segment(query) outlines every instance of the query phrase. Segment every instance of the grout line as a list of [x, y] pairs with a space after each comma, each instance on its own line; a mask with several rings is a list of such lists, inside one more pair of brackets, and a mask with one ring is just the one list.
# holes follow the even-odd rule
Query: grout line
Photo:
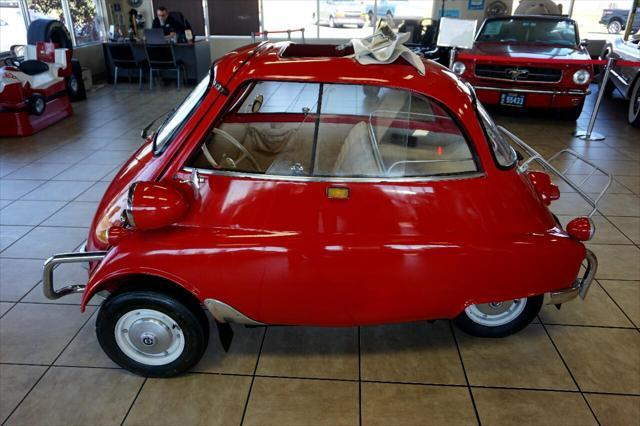
[[609, 293], [606, 289], [602, 284], [598, 278], [595, 279], [599, 286], [604, 292], [618, 308], [623, 314], [626, 318], [633, 326], [633, 328], [638, 329], [639, 327], [635, 325], [634, 321], [629, 317], [625, 311], [618, 303]]
[[90, 320], [96, 314], [97, 310], [96, 310], [86, 319], [71, 338], [61, 350], [55, 358], [50, 364], [46, 365], [47, 367], [43, 373], [38, 379], [31, 387], [28, 391], [19, 402], [11, 411], [5, 420], [2, 424], [4, 426], [21, 405], [31, 393], [35, 388], [42, 380], [45, 375], [49, 372], [56, 362]]
[[243, 425], [250, 398], [251, 393], [256, 376], [258, 366], [265, 340], [269, 327], [265, 327], [255, 364], [250, 385], [244, 407], [240, 423], [241, 426]]
[[545, 324], [541, 322], [540, 323], [553, 346], [561, 360], [579, 392], [590, 411], [593, 417], [599, 426], [601, 424], [595, 413], [588, 400], [581, 389], [579, 384], [576, 379], [573, 373], [565, 360], [556, 344], [552, 338]]
[[145, 377], [137, 392], [132, 401], [120, 424], [122, 426], [125, 422], [127, 418], [131, 411], [144, 387], [147, 382], [148, 378], [146, 377]]
[[466, 384], [473, 407], [478, 425], [481, 426], [482, 424], [471, 387], [466, 370], [458, 341], [454, 330], [452, 321], [449, 321], [449, 325], [452, 336], [458, 353], [459, 358], [462, 368]]

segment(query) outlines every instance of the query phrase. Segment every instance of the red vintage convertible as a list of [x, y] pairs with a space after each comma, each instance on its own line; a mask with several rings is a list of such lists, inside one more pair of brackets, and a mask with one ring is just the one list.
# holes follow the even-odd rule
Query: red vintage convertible
[[580, 116], [594, 72], [590, 56], [579, 36], [576, 22], [566, 17], [549, 15], [541, 16], [514, 16], [490, 18], [485, 21], [477, 35], [473, 49], [458, 54], [452, 67], [453, 71], [474, 86], [480, 101], [486, 105], [498, 105], [514, 108], [556, 109], [562, 118], [575, 120]]
[[[82, 308], [98, 293], [108, 296], [100, 308], [96, 329], [100, 345], [116, 363], [141, 375], [166, 377], [188, 370], [201, 358], [208, 342], [207, 310], [214, 317], [224, 348], [231, 342], [231, 322], [255, 326], [271, 324], [344, 326], [451, 318], [465, 331], [476, 336], [506, 336], [527, 326], [545, 302], [559, 305], [587, 292], [595, 274], [597, 260], [583, 245], [595, 232], [589, 217], [576, 217], [564, 230], [546, 206], [560, 196], [549, 172], [583, 195], [595, 213], [598, 203], [514, 135], [497, 128], [468, 85], [440, 65], [426, 60], [424, 76], [402, 59], [390, 64], [361, 65], [349, 55], [351, 50], [331, 45], [315, 46], [264, 42], [233, 51], [216, 61], [207, 76], [119, 171], [98, 207], [84, 251], [54, 255], [45, 263], [43, 285], [49, 299], [82, 291]], [[71, 262], [90, 262], [88, 283], [60, 288], [53, 283], [55, 266]], [[519, 156], [506, 139], [518, 146]]]

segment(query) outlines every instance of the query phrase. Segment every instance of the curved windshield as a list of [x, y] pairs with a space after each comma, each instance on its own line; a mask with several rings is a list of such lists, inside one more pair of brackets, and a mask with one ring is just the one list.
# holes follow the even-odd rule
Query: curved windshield
[[506, 19], [490, 20], [485, 23], [477, 37], [476, 41], [485, 42], [495, 42], [506, 43], [513, 42], [547, 44], [560, 45], [570, 47], [576, 46], [578, 42], [575, 25], [573, 21], [568, 20], [536, 19], [518, 18], [516, 19]]
[[517, 159], [517, 155], [515, 151], [503, 137], [493, 120], [479, 101], [477, 107], [481, 120], [483, 126], [495, 159], [500, 168], [509, 168], [516, 164]]
[[162, 152], [169, 142], [187, 119], [209, 89], [210, 74], [205, 77], [173, 112], [169, 114], [157, 131], [154, 137], [154, 151], [158, 153]]

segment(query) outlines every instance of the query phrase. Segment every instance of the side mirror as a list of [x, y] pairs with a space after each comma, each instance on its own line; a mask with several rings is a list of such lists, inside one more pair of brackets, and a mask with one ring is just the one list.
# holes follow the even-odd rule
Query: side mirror
[[582, 41], [581, 39], [580, 46], [583, 47], [587, 47], [589, 44], [589, 40], [587, 39], [583, 39]]
[[176, 222], [186, 214], [189, 208], [189, 204], [181, 192], [175, 187], [154, 182], [135, 182], [130, 187], [125, 211], [125, 215], [128, 225], [136, 229], [145, 230], [159, 229], [172, 224]]

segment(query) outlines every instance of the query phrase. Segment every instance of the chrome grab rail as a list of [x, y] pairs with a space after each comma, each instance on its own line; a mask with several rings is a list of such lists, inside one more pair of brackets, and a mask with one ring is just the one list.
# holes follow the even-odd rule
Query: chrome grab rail
[[[612, 175], [592, 162], [571, 149], [562, 149], [547, 160], [543, 158], [541, 154], [502, 126], [498, 126], [499, 130], [521, 148], [529, 154], [529, 158], [518, 166], [519, 171], [523, 172], [527, 171], [530, 164], [535, 161], [548, 171], [558, 176], [582, 197], [592, 208], [588, 216], [590, 219], [598, 210], [598, 204], [611, 185], [613, 180]], [[550, 163], [562, 154], [567, 154], [591, 166], [593, 170], [580, 184], [576, 184], [573, 180], [569, 179], [565, 174], [568, 170], [568, 168], [563, 172], [560, 171]], [[580, 188], [596, 171], [600, 172], [607, 177], [607, 183], [594, 199]]]
[[95, 251], [93, 252], [85, 252], [63, 253], [55, 255], [45, 261], [43, 271], [43, 291], [45, 296], [49, 299], [57, 299], [70, 294], [83, 292], [87, 285], [72, 285], [66, 286], [57, 290], [54, 289], [54, 270], [57, 265], [67, 263], [80, 263], [98, 261], [102, 260], [106, 255], [108, 251]]

